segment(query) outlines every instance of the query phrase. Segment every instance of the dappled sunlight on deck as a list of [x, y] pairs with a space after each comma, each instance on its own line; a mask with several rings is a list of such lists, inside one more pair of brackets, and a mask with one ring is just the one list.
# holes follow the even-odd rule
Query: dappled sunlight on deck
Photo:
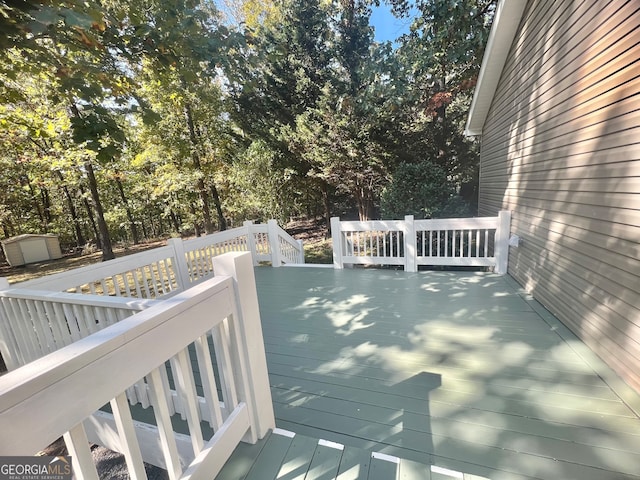
[[531, 299], [520, 292], [513, 280], [484, 272], [418, 272], [358, 269], [338, 271], [326, 269], [299, 268], [293, 269], [260, 269], [256, 271], [269, 370], [277, 425], [292, 431], [487, 478], [640, 478], [640, 420], [600, 376], [601, 364], [595, 355], [585, 359], [584, 345]]

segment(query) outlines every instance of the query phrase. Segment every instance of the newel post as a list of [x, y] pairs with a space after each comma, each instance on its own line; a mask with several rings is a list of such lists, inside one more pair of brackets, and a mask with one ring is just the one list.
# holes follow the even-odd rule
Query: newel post
[[177, 280], [182, 291], [187, 290], [191, 285], [190, 276], [183, 241], [179, 238], [172, 238], [168, 240], [167, 244], [173, 248], [173, 257], [175, 261], [174, 269]]
[[263, 438], [269, 430], [275, 428], [275, 420], [267, 368], [265, 349], [259, 310], [254, 270], [251, 259], [247, 252], [232, 252], [213, 258], [214, 270], [217, 275], [229, 276], [233, 278], [234, 288], [238, 310], [239, 340], [244, 347], [242, 353], [247, 370], [246, 374], [249, 387], [246, 400], [252, 412], [255, 423], [255, 429], [253, 433], [259, 438]]
[[417, 260], [416, 235], [414, 219], [414, 215], [407, 215], [404, 219], [404, 244], [405, 266], [405, 271], [410, 272], [417, 272]]
[[282, 263], [281, 257], [281, 253], [279, 237], [279, 227], [276, 220], [272, 219], [267, 221], [267, 227], [270, 246], [271, 251], [271, 255], [272, 267], [280, 267]]
[[255, 238], [253, 231], [252, 232], [253, 221], [249, 220], [243, 222], [243, 226], [247, 229], [247, 247], [252, 256], [254, 266], [257, 266], [259, 263], [257, 259], [257, 254]]
[[344, 267], [342, 255], [343, 250], [342, 241], [342, 237], [341, 226], [339, 217], [331, 217], [330, 221], [332, 242], [333, 250], [333, 262], [334, 268], [339, 269], [343, 269]]
[[509, 247], [509, 241], [511, 218], [511, 211], [500, 211], [498, 215], [498, 223], [495, 235], [495, 241], [494, 248], [496, 261], [495, 272], [501, 275], [507, 274], [508, 265]]

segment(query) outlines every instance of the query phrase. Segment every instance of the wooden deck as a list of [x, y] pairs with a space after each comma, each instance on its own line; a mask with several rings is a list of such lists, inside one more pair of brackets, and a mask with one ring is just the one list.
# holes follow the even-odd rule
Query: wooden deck
[[[297, 433], [296, 439], [277, 434], [255, 446], [241, 445], [218, 478], [308, 478], [334, 478], [338, 472], [348, 472], [337, 478], [467, 478], [484, 477], [494, 479], [640, 479], [640, 398], [617, 378], [590, 350], [536, 302], [527, 297], [509, 277], [477, 272], [407, 272], [394, 270], [297, 268], [256, 268], [256, 273], [272, 394], [278, 428]], [[382, 474], [362, 458], [371, 460], [370, 451], [402, 458], [406, 467]], [[328, 453], [318, 447], [317, 438], [345, 445], [345, 449], [328, 452], [333, 466], [325, 476], [314, 476], [312, 467]], [[283, 470], [289, 460], [303, 450], [301, 466], [293, 473]], [[340, 470], [353, 456], [357, 457], [360, 467]]]

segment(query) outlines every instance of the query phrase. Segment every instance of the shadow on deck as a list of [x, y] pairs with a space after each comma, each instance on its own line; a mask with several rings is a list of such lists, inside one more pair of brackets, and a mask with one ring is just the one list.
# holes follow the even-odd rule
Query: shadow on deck
[[[345, 444], [344, 453], [354, 451], [380, 452], [412, 462], [461, 472], [460, 476], [431, 478], [463, 478], [461, 473], [489, 478], [594, 479], [640, 479], [640, 398], [618, 379], [589, 349], [541, 306], [524, 294], [510, 277], [478, 272], [418, 272], [361, 269], [341, 270], [305, 268], [256, 268], [256, 276], [277, 427], [303, 436]], [[240, 462], [261, 447], [241, 446], [229, 462]], [[284, 460], [297, 443], [279, 439], [280, 460]], [[406, 475], [400, 478], [430, 478]]]

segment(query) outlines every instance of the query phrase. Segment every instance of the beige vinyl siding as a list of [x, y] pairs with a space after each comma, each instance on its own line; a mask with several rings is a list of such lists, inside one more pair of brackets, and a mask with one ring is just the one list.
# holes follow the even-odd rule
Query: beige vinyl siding
[[521, 237], [521, 246], [510, 250], [509, 273], [592, 348], [632, 386], [640, 392], [640, 9], [637, 1], [604, 2], [600, 0], [569, 1], [539, 0], [528, 3], [501, 77], [482, 135], [479, 215], [494, 215], [501, 209], [512, 210], [512, 232]]

